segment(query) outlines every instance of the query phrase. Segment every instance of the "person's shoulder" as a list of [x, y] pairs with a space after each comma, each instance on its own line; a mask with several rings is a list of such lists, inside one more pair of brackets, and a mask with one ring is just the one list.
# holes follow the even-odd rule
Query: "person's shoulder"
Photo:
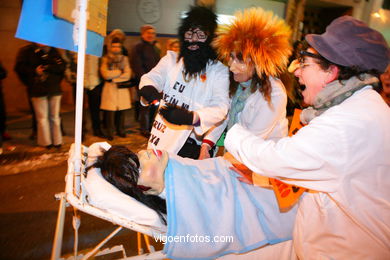
[[141, 41], [138, 41], [134, 43], [134, 47], [136, 47], [144, 45], [144, 42], [140, 40]]
[[171, 57], [169, 58], [174, 58], [176, 60], [178, 56], [178, 53], [170, 50], [167, 50], [166, 56]]
[[142, 42], [137, 42], [133, 44], [130, 52], [133, 54], [137, 54], [142, 47]]
[[229, 70], [228, 66], [224, 65], [223, 63], [218, 60], [213, 60], [215, 61], [210, 61], [208, 65], [208, 69], [216, 72], [217, 73], [224, 73], [228, 74]]
[[281, 95], [285, 96], [286, 94], [286, 90], [284, 84], [281, 79], [275, 77], [269, 76], [269, 80], [272, 88], [272, 96], [277, 95]]
[[357, 109], [362, 109], [361, 113], [371, 113], [375, 114], [384, 112], [384, 111], [388, 110], [379, 93], [375, 90], [369, 85], [368, 85], [362, 89], [357, 91], [344, 101], [340, 105], [346, 108], [349, 108], [354, 111]]
[[122, 62], [127, 63], [129, 62], [129, 57], [126, 55], [122, 55]]
[[170, 64], [175, 64], [177, 62], [178, 54], [176, 52], [170, 51], [168, 50], [165, 56], [162, 57], [161, 60], [166, 62]]

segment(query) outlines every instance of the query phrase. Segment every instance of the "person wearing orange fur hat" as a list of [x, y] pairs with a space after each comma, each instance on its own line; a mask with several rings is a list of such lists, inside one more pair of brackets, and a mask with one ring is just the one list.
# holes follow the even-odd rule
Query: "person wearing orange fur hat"
[[229, 118], [225, 123], [228, 131], [236, 122], [256, 135], [265, 139], [278, 139], [287, 135], [288, 129], [288, 122], [286, 115], [287, 96], [283, 83], [277, 77], [286, 67], [291, 51], [289, 40], [291, 32], [286, 23], [271, 12], [267, 12], [260, 8], [252, 8], [237, 12], [231, 24], [220, 26], [217, 31], [217, 36], [213, 43], [216, 48], [220, 58], [228, 62], [231, 74], [230, 94], [232, 101]]

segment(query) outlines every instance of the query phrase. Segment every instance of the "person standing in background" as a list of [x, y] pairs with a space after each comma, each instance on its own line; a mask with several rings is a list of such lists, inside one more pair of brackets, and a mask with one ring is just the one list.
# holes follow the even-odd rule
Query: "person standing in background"
[[38, 145], [43, 146], [49, 149], [53, 146], [57, 148], [61, 148], [62, 142], [61, 123], [60, 112], [62, 92], [60, 84], [64, 77], [66, 65], [58, 50], [52, 47], [36, 43], [32, 43], [22, 48], [17, 58], [15, 70], [22, 82], [26, 84], [32, 103], [37, 120], [37, 130], [38, 136], [37, 141]]
[[0, 62], [0, 154], [4, 153], [3, 152], [3, 136], [5, 132], [6, 126], [6, 115], [5, 104], [4, 100], [3, 89], [2, 80], [6, 78], [7, 76], [7, 72]]
[[85, 62], [84, 85], [85, 91], [88, 98], [88, 103], [89, 113], [91, 121], [92, 131], [93, 135], [97, 137], [103, 137], [104, 135], [101, 129], [101, 118], [100, 113], [101, 95], [104, 82], [102, 78], [99, 71], [100, 61], [99, 57], [87, 54], [85, 58]]
[[[129, 65], [128, 57], [122, 54], [122, 44], [119, 38], [113, 37], [107, 45], [107, 54], [102, 59], [100, 70], [102, 76], [105, 81], [102, 93], [100, 108], [105, 111], [105, 117], [107, 133], [107, 140], [113, 140], [115, 127], [119, 137], [126, 137], [125, 128], [124, 129], [125, 117], [124, 110], [131, 108], [130, 95], [129, 89], [125, 88], [119, 88], [117, 83], [128, 81], [131, 75], [131, 71]], [[115, 111], [117, 114], [119, 120], [115, 120]]]
[[26, 86], [28, 101], [29, 106], [32, 118], [32, 131], [29, 138], [32, 140], [35, 140], [37, 135], [37, 124], [36, 117], [31, 98], [32, 97], [30, 85], [32, 84], [31, 79], [34, 76], [29, 74], [24, 68], [26, 66], [22, 65], [25, 63], [24, 58], [25, 60], [24, 56], [29, 54], [34, 51], [34, 50], [38, 46], [34, 43], [32, 43], [19, 49], [16, 59], [16, 63], [14, 67], [14, 71], [15, 71], [20, 81]]
[[180, 43], [179, 39], [174, 38], [167, 40], [167, 52], [168, 50], [173, 51], [179, 53], [180, 51]]
[[[155, 28], [151, 25], [145, 24], [140, 29], [141, 37], [141, 41], [135, 45], [131, 52], [130, 62], [131, 66], [134, 76], [135, 84], [138, 86], [142, 76], [147, 73], [156, 66], [160, 59], [160, 55], [161, 51], [156, 40], [156, 32]], [[139, 99], [139, 95], [137, 90], [137, 93], [131, 93], [138, 96], [132, 95], [134, 106], [135, 104], [136, 116], [140, 122], [141, 134], [149, 138], [153, 120], [156, 110], [156, 106], [152, 105], [148, 106], [140, 106]]]

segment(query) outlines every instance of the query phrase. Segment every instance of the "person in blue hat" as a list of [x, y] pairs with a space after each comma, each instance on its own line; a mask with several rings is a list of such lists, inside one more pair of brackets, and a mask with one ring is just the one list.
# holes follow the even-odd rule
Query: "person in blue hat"
[[283, 138], [278, 141], [264, 140], [238, 124], [234, 125], [228, 132], [225, 141], [225, 146], [230, 153], [254, 172], [281, 180], [286, 183], [309, 189], [300, 200], [293, 235], [294, 249], [299, 259], [390, 259], [390, 179], [388, 175], [390, 171], [390, 109], [376, 90], [379, 85], [379, 75], [384, 72], [389, 63], [390, 53], [387, 43], [382, 35], [362, 22], [350, 16], [342, 16], [333, 21], [322, 35], [309, 34], [305, 37], [309, 47], [300, 53], [299, 64], [294, 74], [306, 88], [302, 91], [304, 102], [311, 106], [301, 113], [301, 121], [307, 124], [295, 136]]

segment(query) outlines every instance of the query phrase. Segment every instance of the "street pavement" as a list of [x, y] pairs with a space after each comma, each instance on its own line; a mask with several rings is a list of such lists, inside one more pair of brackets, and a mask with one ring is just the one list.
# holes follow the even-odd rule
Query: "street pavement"
[[[74, 111], [70, 108], [62, 111], [63, 124], [65, 129], [64, 145], [59, 149], [49, 149], [37, 147], [34, 140], [28, 139], [31, 132], [31, 117], [27, 114], [9, 116], [7, 132], [12, 136], [12, 140], [6, 141], [4, 145], [4, 152], [0, 157], [0, 259], [49, 259], [52, 247], [59, 204], [54, 197], [55, 193], [63, 192], [65, 187], [65, 176], [67, 168], [67, 159], [69, 147], [74, 141]], [[79, 250], [85, 250], [94, 246], [115, 229], [111, 223], [80, 212], [81, 224], [79, 231]], [[108, 143], [129, 146], [132, 150], [137, 151], [146, 147], [147, 139], [138, 133], [138, 123], [134, 121], [133, 111], [129, 110], [127, 114], [126, 125], [128, 136], [124, 138], [117, 137]], [[63, 240], [62, 255], [70, 256], [73, 248], [72, 208], [68, 206], [66, 214]], [[128, 256], [136, 254], [136, 235], [133, 231], [122, 230], [116, 238], [106, 246], [112, 246], [119, 243], [124, 245]], [[105, 139], [87, 134], [83, 144], [87, 146], [95, 142], [105, 141]], [[152, 242], [157, 249], [161, 249], [163, 245]]]
[[[10, 175], [52, 166], [57, 165], [66, 160], [71, 144], [74, 143], [74, 111], [72, 107], [64, 108], [61, 114], [65, 134], [63, 137], [64, 143], [60, 149], [54, 148], [49, 149], [37, 146], [36, 141], [29, 138], [32, 132], [31, 125], [31, 114], [26, 114], [10, 115], [7, 124], [7, 132], [13, 139], [4, 142], [3, 149], [3, 154], [0, 155], [0, 176], [5, 175]], [[133, 119], [135, 118], [133, 109], [126, 111], [126, 120], [125, 125], [128, 133], [126, 138], [115, 136], [114, 140], [108, 141], [110, 144], [125, 145], [134, 151], [146, 148], [147, 143], [147, 139], [143, 136], [139, 134], [139, 124]], [[93, 136], [90, 130], [90, 121], [87, 113], [86, 124], [87, 133], [82, 144], [88, 146], [95, 142], [107, 141], [106, 139]]]

